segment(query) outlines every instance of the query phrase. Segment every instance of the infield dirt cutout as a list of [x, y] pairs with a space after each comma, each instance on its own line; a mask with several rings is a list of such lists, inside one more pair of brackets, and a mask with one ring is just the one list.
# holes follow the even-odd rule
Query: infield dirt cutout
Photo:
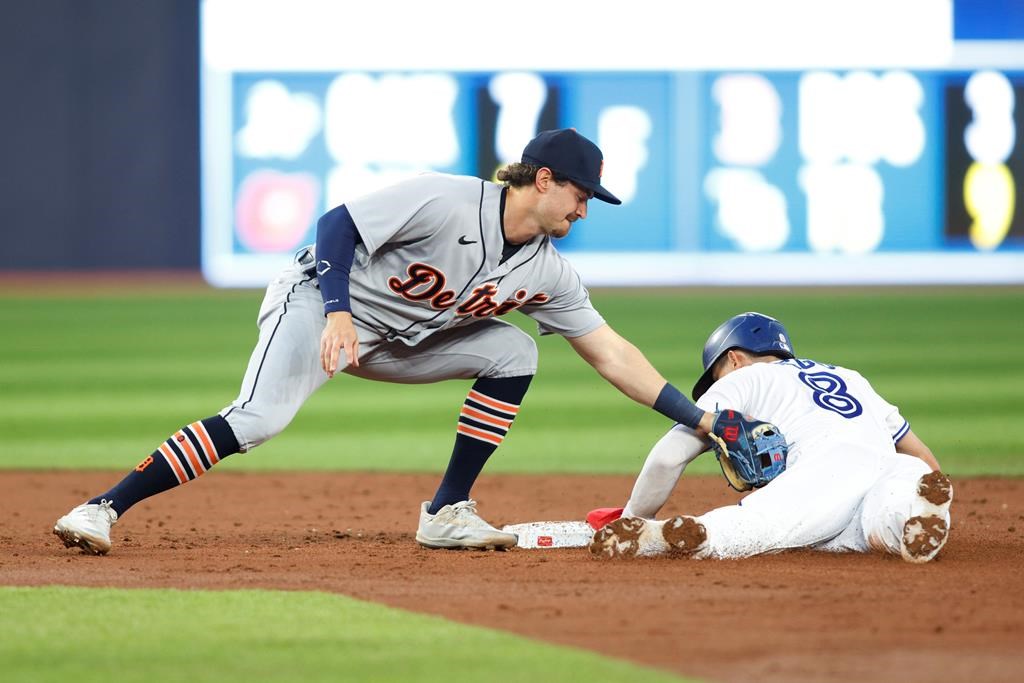
[[[1020, 681], [1024, 665], [1024, 481], [1017, 479], [956, 479], [951, 539], [935, 562], [917, 566], [883, 555], [832, 555], [798, 551], [740, 561], [676, 559], [598, 560], [583, 549], [521, 550], [498, 552], [426, 550], [413, 541], [420, 502], [433, 494], [437, 475], [355, 474], [247, 474], [214, 472], [201, 480], [141, 503], [114, 526], [112, 554], [98, 558], [64, 547], [50, 532], [56, 519], [82, 500], [111, 486], [121, 475], [109, 472], [2, 472], [0, 494], [8, 523], [0, 530], [0, 583], [7, 585], [61, 585], [211, 589], [258, 588], [327, 591], [589, 650], [712, 681]], [[484, 475], [474, 489], [483, 516], [494, 525], [529, 521], [581, 519], [589, 509], [623, 503], [633, 483], [629, 476]], [[699, 512], [737, 500], [719, 477], [686, 477], [661, 515]]]

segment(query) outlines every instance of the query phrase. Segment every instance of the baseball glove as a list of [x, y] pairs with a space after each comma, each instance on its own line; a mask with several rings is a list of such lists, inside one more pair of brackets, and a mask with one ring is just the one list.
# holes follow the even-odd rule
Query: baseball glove
[[766, 485], [785, 470], [788, 451], [786, 440], [774, 425], [746, 417], [733, 410], [723, 410], [717, 414], [709, 438], [728, 484], [737, 491], [746, 491]]

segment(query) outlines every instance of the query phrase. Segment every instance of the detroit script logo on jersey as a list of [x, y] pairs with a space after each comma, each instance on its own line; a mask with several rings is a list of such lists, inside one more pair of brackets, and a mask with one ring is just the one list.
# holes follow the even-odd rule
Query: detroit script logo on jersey
[[[408, 266], [406, 280], [393, 275], [388, 281], [388, 287], [395, 293], [407, 300], [416, 302], [429, 301], [430, 306], [437, 310], [445, 310], [455, 305], [458, 296], [454, 290], [445, 288], [447, 281], [446, 276], [437, 268], [428, 264], [416, 262]], [[500, 316], [529, 304], [539, 304], [547, 302], [550, 298], [546, 293], [537, 293], [531, 296], [525, 289], [518, 289], [513, 297], [501, 302], [494, 300], [498, 293], [498, 287], [492, 283], [485, 283], [474, 288], [467, 299], [455, 309], [457, 315], [481, 318], [493, 315]]]

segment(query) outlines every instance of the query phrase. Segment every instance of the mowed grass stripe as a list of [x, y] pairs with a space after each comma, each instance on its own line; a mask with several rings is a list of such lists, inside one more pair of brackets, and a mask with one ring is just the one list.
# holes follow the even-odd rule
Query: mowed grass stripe
[[371, 681], [405, 683], [449, 683], [455, 678], [466, 681], [533, 683], [540, 681], [677, 682], [688, 680], [582, 650], [546, 644], [486, 628], [478, 628], [335, 595], [306, 592], [254, 591], [209, 592], [165, 590], [123, 590], [58, 587], [30, 588], [0, 587], [0, 662], [6, 683], [110, 683], [214, 682], [218, 683]]
[[[879, 290], [604, 290], [593, 293], [595, 304], [614, 327], [641, 348], [663, 373], [687, 392], [700, 371], [700, 351], [707, 334], [724, 318], [747, 309], [780, 316], [793, 335], [799, 355], [859, 369], [887, 399], [896, 404], [952, 474], [1024, 474], [1024, 433], [1001, 428], [1018, 420], [1024, 364], [1015, 361], [1024, 332], [1024, 288], [995, 288]], [[0, 467], [79, 467], [125, 469], [183, 424], [214, 413], [233, 399], [256, 337], [254, 317], [263, 293], [212, 290], [186, 296], [129, 296], [86, 299], [0, 297], [0, 317], [7, 323], [0, 341]], [[224, 465], [246, 469], [370, 469], [441, 471], [447, 462], [458, 409], [471, 382], [461, 381], [415, 386], [389, 385], [341, 376], [313, 396], [285, 433], [250, 454]], [[540, 337], [540, 371], [505, 444], [487, 471], [637, 472], [637, 463], [668, 426], [663, 418], [629, 401], [597, 376], [560, 337]], [[534, 324], [515, 313], [509, 319], [535, 335]], [[701, 458], [696, 471], [715, 469]]]

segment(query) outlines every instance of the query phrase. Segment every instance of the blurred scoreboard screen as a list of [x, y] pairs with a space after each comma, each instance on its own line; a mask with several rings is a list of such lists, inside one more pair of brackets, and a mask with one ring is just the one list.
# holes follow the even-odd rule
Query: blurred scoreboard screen
[[948, 80], [945, 93], [946, 129], [945, 191], [946, 195], [944, 225], [947, 244], [988, 249], [1024, 244], [1024, 210], [1020, 191], [1024, 177], [1024, 77], [1010, 78], [994, 71]]
[[572, 126], [598, 143], [605, 155], [604, 185], [624, 201], [619, 208], [592, 201], [588, 218], [557, 244], [591, 285], [963, 283], [1024, 283], [1024, 211], [1018, 202], [1024, 173], [1024, 60], [1019, 68], [900, 69], [893, 68], [749, 70], [509, 71], [222, 69], [203, 63], [203, 270], [209, 282], [226, 286], [262, 286], [282, 267], [291, 253], [314, 240], [317, 217], [342, 202], [420, 172], [437, 171], [491, 178], [500, 165], [518, 159], [524, 144], [540, 130]]

